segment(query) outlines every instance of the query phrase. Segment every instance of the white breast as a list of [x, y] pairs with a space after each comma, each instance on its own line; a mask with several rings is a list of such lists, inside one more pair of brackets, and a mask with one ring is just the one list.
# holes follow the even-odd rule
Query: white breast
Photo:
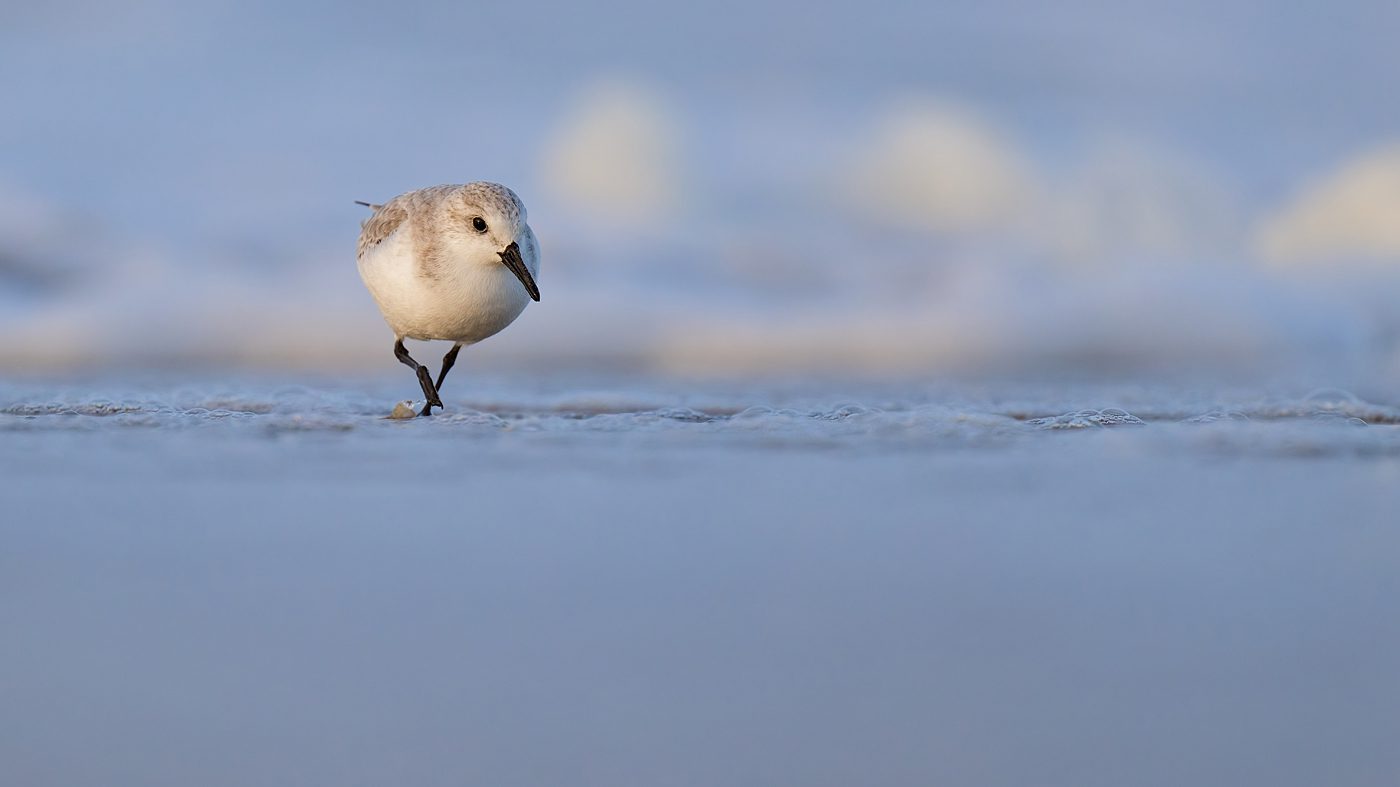
[[[396, 336], [424, 340], [445, 340], [467, 344], [478, 342], [502, 330], [518, 317], [530, 300], [522, 284], [499, 259], [451, 259], [437, 270], [435, 279], [425, 276], [419, 265], [410, 226], [404, 226], [364, 254], [357, 262], [361, 277]], [[537, 270], [537, 247], [531, 235], [529, 244], [521, 243], [527, 265], [533, 273]]]

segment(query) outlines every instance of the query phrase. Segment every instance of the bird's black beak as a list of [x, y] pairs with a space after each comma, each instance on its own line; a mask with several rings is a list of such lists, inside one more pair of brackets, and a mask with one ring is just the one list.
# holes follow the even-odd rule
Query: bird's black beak
[[501, 257], [502, 261], [519, 279], [532, 299], [537, 302], [541, 301], [538, 288], [529, 270], [525, 264], [520, 254], [518, 243], [513, 242], [503, 251], [498, 253]]

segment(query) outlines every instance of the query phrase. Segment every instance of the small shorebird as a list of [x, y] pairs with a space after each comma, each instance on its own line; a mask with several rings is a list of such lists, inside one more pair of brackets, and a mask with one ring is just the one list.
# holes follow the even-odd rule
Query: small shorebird
[[[472, 344], [496, 334], [516, 319], [531, 299], [540, 301], [536, 280], [540, 252], [523, 204], [510, 189], [495, 183], [475, 182], [462, 185], [442, 185], [406, 192], [380, 205], [358, 201], [376, 212], [363, 223], [357, 246], [357, 265], [363, 281], [395, 336], [394, 355], [417, 374], [426, 402], [420, 415], [430, 415], [432, 406], [443, 408], [438, 393], [462, 346]], [[454, 345], [445, 355], [436, 384], [427, 368], [408, 356], [403, 339], [452, 341]]]

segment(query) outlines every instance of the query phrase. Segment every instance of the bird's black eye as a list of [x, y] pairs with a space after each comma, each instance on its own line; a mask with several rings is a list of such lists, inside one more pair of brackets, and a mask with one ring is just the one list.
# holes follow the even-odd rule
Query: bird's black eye
[[483, 218], [478, 216], [472, 219], [472, 227], [478, 232], [485, 232], [487, 228], [487, 224]]

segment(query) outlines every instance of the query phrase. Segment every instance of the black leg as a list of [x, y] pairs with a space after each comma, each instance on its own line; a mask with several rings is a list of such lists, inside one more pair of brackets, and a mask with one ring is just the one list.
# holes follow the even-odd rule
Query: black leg
[[461, 345], [455, 344], [443, 358], [441, 370], [436, 382], [435, 388], [440, 392], [444, 380], [449, 371], [453, 368]]
[[404, 364], [415, 370], [426, 400], [425, 406], [420, 415], [430, 415], [432, 406], [443, 408], [442, 403], [433, 384], [431, 375], [427, 368], [421, 365], [411, 358], [403, 344], [402, 338], [395, 342], [395, 356]]

